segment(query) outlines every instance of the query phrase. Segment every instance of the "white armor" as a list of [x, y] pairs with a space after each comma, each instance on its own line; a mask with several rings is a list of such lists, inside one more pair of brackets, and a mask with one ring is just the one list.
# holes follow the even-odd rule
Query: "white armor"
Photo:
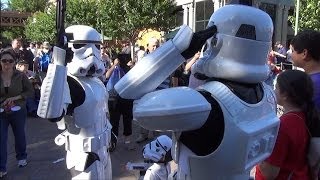
[[218, 149], [212, 154], [205, 156], [198, 156], [184, 148], [187, 148], [182, 144], [178, 144], [178, 146], [182, 146], [178, 159], [179, 164], [184, 164], [187, 166], [181, 166], [179, 172], [178, 179], [185, 179], [183, 177], [187, 177], [186, 179], [210, 179], [210, 174], [214, 175], [214, 179], [224, 179], [228, 180], [249, 179], [249, 172], [256, 164], [269, 156], [273, 149], [278, 131], [278, 118], [275, 113], [275, 97], [271, 89], [266, 85], [264, 85], [264, 98], [257, 104], [249, 104], [241, 100], [236, 96], [223, 84], [216, 81], [212, 81], [198, 88], [211, 93], [213, 97], [217, 100], [224, 114], [225, 129], [223, 139]]
[[[200, 73], [208, 77], [208, 81], [196, 91], [185, 87], [166, 89], [150, 93], [158, 84], [149, 85], [160, 82], [174, 71], [163, 74], [164, 66], [171, 70], [173, 66], [167, 62], [181, 62], [181, 54], [186, 48], [177, 48], [178, 43], [189, 44], [190, 41], [183, 42], [180, 36], [157, 49], [152, 53], [144, 58], [118, 82], [115, 87], [121, 97], [137, 99], [134, 104], [133, 113], [134, 118], [139, 124], [147, 129], [173, 132], [173, 142], [172, 155], [178, 166], [178, 179], [201, 179], [205, 180], [216, 179], [234, 179], [245, 180], [249, 179], [249, 172], [252, 167], [269, 156], [275, 143], [279, 125], [279, 120], [276, 115], [276, 103], [274, 93], [262, 81], [266, 79], [269, 71], [266, 62], [267, 54], [272, 40], [273, 25], [270, 16], [262, 11], [253, 7], [238, 5], [227, 5], [215, 12], [210, 19], [208, 27], [217, 26], [217, 34], [207, 41], [208, 45], [203, 57], [198, 60], [193, 68], [194, 72]], [[215, 137], [203, 137], [187, 143], [184, 138], [186, 133], [191, 132], [199, 135], [205, 129], [208, 134], [214, 129], [222, 129], [221, 139], [215, 148], [203, 155], [198, 155], [191, 150], [197, 142], [208, 142], [208, 148]], [[250, 96], [239, 97], [239, 93], [242, 89], [258, 93], [253, 103], [247, 103], [251, 101]], [[149, 72], [151, 79], [130, 72], [138, 71], [143, 72]], [[224, 122], [222, 126], [215, 127], [209, 126], [219, 118]], [[221, 109], [221, 116], [217, 117], [213, 115], [218, 114], [217, 106]], [[174, 46], [168, 50], [167, 45]], [[229, 89], [232, 84], [236, 88]], [[186, 31], [185, 27], [179, 31]], [[151, 65], [157, 62], [157, 66]], [[186, 35], [190, 33], [179, 33]]]
[[[72, 35], [73, 39], [69, 39], [68, 46], [74, 54], [72, 60], [67, 65], [67, 69], [64, 65], [64, 59], [54, 57], [54, 64], [50, 64], [47, 75], [42, 86], [40, 103], [38, 110], [38, 115], [43, 118], [59, 118], [57, 123], [60, 130], [66, 128], [66, 131], [56, 137], [55, 141], [57, 145], [64, 145], [67, 152], [66, 162], [67, 168], [71, 170], [72, 179], [84, 179], [88, 180], [105, 179], [112, 179], [112, 173], [110, 156], [108, 151], [111, 134], [111, 125], [108, 118], [108, 94], [104, 85], [98, 78], [104, 71], [103, 63], [100, 58], [99, 51], [96, 46], [100, 44], [100, 34], [94, 29], [87, 26], [77, 25], [66, 28], [66, 32]], [[64, 51], [55, 46], [54, 51]], [[67, 106], [71, 106], [73, 112], [68, 112], [70, 108]], [[72, 102], [80, 99], [84, 100], [80, 102]], [[67, 79], [67, 70], [68, 72], [68, 82]]]

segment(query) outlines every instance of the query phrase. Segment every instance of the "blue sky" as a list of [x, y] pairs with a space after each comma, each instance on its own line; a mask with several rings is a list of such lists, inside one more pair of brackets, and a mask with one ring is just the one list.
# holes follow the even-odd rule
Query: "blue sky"
[[1, 2], [5, 4], [4, 8], [5, 8], [7, 3], [8, 3], [8, 0], [1, 0]]

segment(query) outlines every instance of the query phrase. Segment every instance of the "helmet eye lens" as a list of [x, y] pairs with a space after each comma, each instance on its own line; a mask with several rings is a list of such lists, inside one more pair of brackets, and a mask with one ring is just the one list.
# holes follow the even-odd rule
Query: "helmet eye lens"
[[73, 44], [73, 46], [75, 49], [79, 49], [87, 45], [85, 44]]
[[95, 45], [97, 49], [100, 49], [100, 45], [96, 44]]

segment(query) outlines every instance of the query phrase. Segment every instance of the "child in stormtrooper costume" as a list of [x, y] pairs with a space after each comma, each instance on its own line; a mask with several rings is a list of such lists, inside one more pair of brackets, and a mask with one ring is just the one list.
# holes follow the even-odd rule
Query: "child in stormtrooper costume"
[[111, 161], [108, 150], [111, 133], [111, 127], [108, 117], [108, 94], [104, 85], [98, 77], [102, 75], [105, 69], [100, 57], [99, 47], [101, 43], [100, 38], [100, 34], [94, 29], [88, 26], [80, 25], [69, 26], [65, 31], [67, 36], [68, 49], [67, 51], [54, 46], [53, 57], [53, 63], [49, 65], [47, 75], [42, 84], [40, 101], [37, 113], [41, 118], [47, 118], [53, 122], [57, 122], [58, 128], [65, 131], [55, 138], [56, 144], [60, 146], [64, 144], [67, 152], [66, 159], [67, 168], [70, 169], [73, 180], [77, 179], [94, 180], [108, 180], [112, 179]]
[[[176, 179], [209, 180], [213, 179], [238, 180], [249, 180], [249, 172], [256, 164], [269, 156], [272, 151], [278, 132], [279, 120], [276, 114], [276, 105], [274, 92], [263, 81], [268, 77], [269, 69], [266, 63], [266, 59], [271, 43], [273, 28], [273, 23], [268, 14], [256, 8], [240, 5], [226, 5], [215, 12], [211, 17], [206, 30], [194, 33], [188, 26], [182, 26], [173, 40], [165, 43], [154, 52], [146, 56], [123, 77], [114, 87], [122, 98], [135, 99], [133, 111], [134, 119], [143, 127], [149, 130], [171, 131], [173, 144], [172, 151], [173, 160], [178, 164], [178, 169]], [[192, 71], [196, 73], [198, 78], [206, 79], [206, 83], [195, 90], [187, 87], [177, 87], [151, 92], [184, 61], [201, 49], [203, 39], [207, 40], [207, 47], [203, 57], [194, 64]]]
[[145, 160], [150, 160], [154, 163], [147, 169], [143, 179], [146, 180], [167, 180], [169, 175], [171, 172], [171, 170], [169, 162], [171, 159], [168, 162], [168, 157], [170, 157], [170, 152], [172, 145], [172, 141], [169, 137], [165, 135], [162, 135], [158, 137], [153, 141], [145, 145], [143, 149], [143, 156]]

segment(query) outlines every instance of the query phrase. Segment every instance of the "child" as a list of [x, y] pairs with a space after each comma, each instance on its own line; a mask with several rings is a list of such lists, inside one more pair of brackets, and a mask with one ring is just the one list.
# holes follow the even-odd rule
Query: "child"
[[280, 119], [280, 126], [275, 146], [271, 155], [263, 162], [256, 167], [256, 180], [273, 179], [292, 179], [307, 180], [311, 178], [307, 157], [309, 144], [311, 137], [319, 137], [320, 133], [319, 129], [319, 117], [313, 101], [313, 88], [312, 81], [306, 73], [298, 70], [286, 70], [278, 75], [275, 90], [277, 102], [278, 104], [283, 106], [284, 112]]
[[144, 177], [144, 180], [167, 180], [171, 170], [170, 166], [168, 162], [172, 160], [170, 151], [172, 146], [172, 141], [169, 137], [165, 135], [162, 135], [158, 137], [158, 138], [151, 142], [145, 145], [143, 151], [143, 155], [146, 161], [147, 160], [151, 160], [153, 163], [154, 161], [153, 165], [148, 168]]
[[17, 62], [16, 67], [17, 70], [23, 73], [27, 76], [29, 80], [32, 84], [35, 92], [34, 97], [26, 99], [26, 103], [28, 114], [29, 116], [34, 117], [38, 117], [36, 113], [37, 111], [38, 105], [38, 101], [40, 98], [40, 90], [41, 84], [39, 79], [35, 77], [37, 75], [30, 70], [28, 70], [29, 66], [28, 62], [24, 60], [21, 60]]

